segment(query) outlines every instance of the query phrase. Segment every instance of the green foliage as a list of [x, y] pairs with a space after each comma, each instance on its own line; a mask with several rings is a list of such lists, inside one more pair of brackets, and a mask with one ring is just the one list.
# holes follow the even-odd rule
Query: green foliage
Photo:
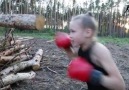
[[6, 28], [4, 27], [0, 27], [0, 36], [4, 36], [4, 34], [6, 30]]
[[26, 37], [30, 36], [31, 37], [37, 38], [50, 39], [50, 40], [54, 38], [54, 36], [49, 34], [50, 33], [14, 33], [15, 36], [19, 36]]
[[129, 38], [115, 38], [110, 36], [108, 37], [100, 37], [98, 38], [100, 42], [102, 42], [104, 44], [108, 43], [112, 43], [116, 44], [121, 45], [129, 44]]
[[15, 32], [13, 33], [35, 33], [33, 34], [42, 33], [49, 33], [50, 35], [54, 35], [54, 30], [47, 28], [46, 29], [40, 30], [23, 30], [15, 29]]
[[[23, 30], [15, 29], [14, 34], [13, 32], [14, 36], [21, 36], [26, 37], [24, 36], [29, 36], [37, 38], [43, 38], [48, 39], [52, 39], [54, 35], [55, 35], [54, 30], [49, 29], [39, 30], [41, 31], [35, 30]], [[5, 31], [9, 28], [0, 27], [0, 36], [3, 37], [5, 33]]]
[[[14, 36], [21, 36], [25, 37], [28, 36], [26, 37], [30, 36], [36, 38], [52, 39], [53, 39], [55, 34], [54, 30], [50, 29], [45, 29], [40, 31], [34, 30], [25, 30], [19, 31], [21, 30], [16, 29], [14, 33]], [[110, 36], [106, 37], [98, 37], [98, 40], [104, 44], [108, 43], [112, 43], [116, 44], [121, 45], [129, 44], [129, 38], [117, 38]], [[4, 36], [5, 30], [8, 28], [0, 27], [0, 35], [1, 37]], [[69, 32], [67, 31], [69, 29], [67, 29], [62, 31], [63, 32]]]

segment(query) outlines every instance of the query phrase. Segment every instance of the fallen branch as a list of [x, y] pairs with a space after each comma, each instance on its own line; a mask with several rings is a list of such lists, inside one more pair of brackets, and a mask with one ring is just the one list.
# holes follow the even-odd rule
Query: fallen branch
[[28, 56], [28, 60], [31, 56], [27, 54], [31, 48], [31, 47], [25, 48], [21, 50], [19, 53], [15, 54], [15, 56], [12, 58], [12, 60], [15, 59], [17, 56], [21, 57], [21, 55], [26, 55], [27, 56], [26, 58], [22, 58], [23, 60], [19, 60], [22, 61], [24, 60], [27, 59]]
[[10, 89], [11, 90], [11, 87], [12, 86], [8, 85], [2, 88], [0, 88], [0, 90], [9, 90]]
[[0, 72], [1, 75], [4, 76], [10, 73], [11, 72], [16, 72], [22, 70], [23, 70], [28, 67], [32, 66], [33, 68], [33, 70], [38, 70], [40, 67], [40, 61], [42, 57], [43, 53], [43, 50], [41, 49], [39, 49], [36, 53], [33, 59], [32, 59], [28, 61], [26, 61], [20, 62], [16, 64], [5, 69]]
[[20, 54], [24, 54], [25, 52], [25, 55], [28, 51], [29, 53], [29, 50], [33, 47], [28, 47], [23, 49], [18, 53]]
[[54, 73], [59, 74], [57, 72], [53, 70], [48, 67], [47, 68], [47, 69]]
[[11, 46], [11, 41], [14, 41], [15, 42], [13, 35], [14, 28], [10, 28], [9, 30], [6, 30], [5, 36], [3, 40], [1, 42], [1, 49], [4, 49], [2, 51], [7, 48]]
[[53, 40], [47, 40], [49, 41], [45, 41], [48, 43], [55, 41]]

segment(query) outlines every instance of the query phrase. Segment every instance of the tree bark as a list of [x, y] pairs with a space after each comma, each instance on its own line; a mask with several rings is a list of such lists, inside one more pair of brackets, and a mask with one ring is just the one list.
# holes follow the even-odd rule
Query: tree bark
[[10, 60], [14, 61], [22, 59], [26, 59], [31, 56], [27, 55], [21, 55], [19, 56], [14, 57], [16, 56], [0, 56], [0, 63], [7, 62], [12, 61]]
[[[5, 77], [2, 77], [2, 81], [5, 87], [6, 84], [7, 85], [12, 84], [18, 81], [30, 79], [33, 79], [35, 77], [36, 73], [32, 71], [31, 71], [27, 73], [21, 73], [11, 74]], [[2, 86], [1, 85], [1, 87], [2, 87]]]
[[33, 59], [31, 59], [35, 61], [35, 64], [33, 66], [33, 70], [38, 70], [40, 67], [40, 62], [42, 58], [43, 54], [43, 50], [41, 49], [39, 49], [36, 53]]
[[20, 49], [22, 49], [26, 46], [24, 45], [19, 45], [21, 46], [16, 46], [7, 50], [2, 52], [1, 54], [0, 52], [1, 55], [5, 55], [6, 56], [11, 54]]
[[38, 70], [40, 67], [40, 61], [42, 57], [43, 53], [43, 50], [41, 49], [39, 49], [36, 53], [33, 59], [32, 59], [28, 61], [26, 61], [20, 62], [16, 64], [5, 69], [0, 72], [1, 75], [4, 76], [10, 73], [11, 72], [16, 72], [22, 70], [23, 70], [28, 67], [32, 66], [33, 68], [33, 70]]
[[6, 85], [8, 86], [5, 86], [1, 88], [0, 89], [1, 90], [10, 90], [11, 86], [10, 85]]
[[1, 14], [0, 17], [0, 26], [6, 27], [4, 26], [9, 27], [23, 29], [35, 29], [40, 30], [44, 28], [44, 26], [45, 20], [43, 16], [39, 15], [24, 14], [11, 14], [13, 15], [9, 14]]
[[11, 45], [21, 45], [22, 44], [22, 40], [14, 40], [16, 41], [11, 41]]

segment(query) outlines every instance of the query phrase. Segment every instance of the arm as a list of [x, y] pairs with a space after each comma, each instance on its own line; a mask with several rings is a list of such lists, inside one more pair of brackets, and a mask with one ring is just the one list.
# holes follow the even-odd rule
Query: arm
[[71, 60], [79, 55], [76, 53], [78, 53], [78, 49], [76, 47], [76, 49], [72, 47], [71, 47], [67, 49], [64, 49], [64, 50], [68, 56], [70, 60]]
[[58, 47], [59, 48], [65, 51], [70, 59], [74, 58], [75, 56], [76, 58], [77, 52], [76, 54], [77, 51], [73, 49], [71, 42], [71, 40], [68, 34], [63, 32], [57, 32], [55, 36], [55, 42]]
[[101, 45], [100, 44], [98, 49], [97, 47], [95, 51], [96, 53], [94, 54], [96, 54], [101, 65], [107, 72], [109, 75], [108, 76], [102, 75], [101, 84], [106, 87], [110, 89], [117, 90], [125, 90], [125, 84], [123, 79], [122, 76], [121, 76], [119, 71], [114, 61], [113, 60], [113, 59], [110, 52], [105, 46]]

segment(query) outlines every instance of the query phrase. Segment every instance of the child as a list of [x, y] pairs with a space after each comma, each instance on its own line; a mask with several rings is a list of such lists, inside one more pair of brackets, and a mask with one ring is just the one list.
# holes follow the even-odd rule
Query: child
[[[98, 43], [96, 39], [97, 31], [97, 26], [98, 28], [97, 22], [93, 16], [91, 12], [86, 13], [88, 14], [83, 14], [72, 17], [71, 21], [70, 22], [69, 28], [70, 32], [70, 35], [69, 35], [71, 39], [72, 47], [77, 47], [76, 49], [69, 47], [71, 48], [64, 48], [65, 51], [70, 59], [74, 59], [76, 57], [80, 56], [84, 58], [93, 66], [96, 71], [93, 76], [95, 77], [91, 79], [93, 80], [89, 82], [86, 81], [88, 86], [88, 90], [125, 90], [125, 84], [123, 79], [119, 71], [114, 62], [110, 52], [104, 45], [99, 42]], [[79, 68], [81, 68], [81, 65], [80, 67], [75, 69], [73, 72], [75, 72], [79, 74]], [[83, 77], [87, 75], [88, 70], [84, 70], [87, 71]], [[93, 84], [94, 80], [96, 83]], [[87, 69], [89, 68], [84, 68]], [[90, 76], [89, 78], [91, 78]]]

